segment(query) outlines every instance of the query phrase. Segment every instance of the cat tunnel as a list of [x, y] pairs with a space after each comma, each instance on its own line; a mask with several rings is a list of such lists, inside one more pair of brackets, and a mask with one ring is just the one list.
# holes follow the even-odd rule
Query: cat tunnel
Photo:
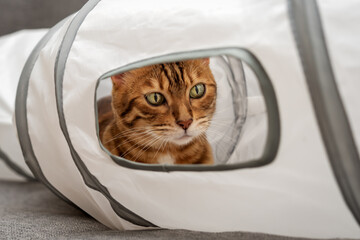
[[[17, 33], [0, 39], [2, 53], [18, 55], [16, 63], [1, 57], [1, 66], [9, 66], [0, 73], [2, 84], [0, 91], [0, 156], [2, 169], [9, 168], [29, 179], [36, 178], [64, 200], [79, 207], [110, 228], [128, 230], [162, 228], [216, 232], [229, 231], [249, 231], [291, 236], [325, 238], [331, 237], [356, 238], [360, 237], [360, 163], [359, 158], [360, 112], [357, 106], [360, 69], [360, 34], [357, 28], [359, 3], [355, 1], [255, 1], [210, 1], [206, 3], [183, 1], [161, 1], [155, 7], [152, 1], [90, 0], [81, 10], [65, 19], [49, 30]], [[218, 86], [218, 98], [214, 121], [222, 124], [211, 126], [208, 135], [215, 158], [215, 165], [150, 165], [132, 162], [110, 154], [102, 145], [98, 138], [97, 99], [110, 93], [109, 76], [148, 65], [210, 57], [210, 66]]]

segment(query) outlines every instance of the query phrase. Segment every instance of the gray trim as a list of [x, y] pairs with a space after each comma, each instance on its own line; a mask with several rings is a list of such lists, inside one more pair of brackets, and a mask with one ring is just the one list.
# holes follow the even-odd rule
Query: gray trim
[[19, 175], [30, 181], [36, 181], [36, 179], [27, 173], [19, 166], [14, 162], [12, 161], [11, 160], [8, 156], [4, 151], [0, 149], [0, 159], [2, 159], [6, 165]]
[[359, 155], [350, 126], [336, 83], [327, 48], [319, 11], [316, 1], [309, 0], [305, 1], [292, 0], [288, 0], [289, 8], [289, 14], [292, 21], [292, 26], [296, 42], [298, 46], [298, 51], [301, 58], [304, 72], [311, 97], [317, 120], [332, 168], [344, 198], [349, 208], [352, 212], [359, 225], [360, 223], [360, 164]]
[[[275, 93], [271, 82], [263, 67], [256, 57], [248, 50], [241, 48], [232, 48], [228, 48], [206, 49], [187, 52], [174, 53], [147, 59], [124, 66], [108, 72], [104, 74], [98, 79], [97, 86], [101, 80], [123, 72], [129, 71], [133, 69], [155, 64], [185, 60], [223, 55], [235, 57], [247, 63], [254, 72], [258, 78], [261, 90], [267, 102], [265, 102], [268, 114], [268, 133], [264, 150], [262, 156], [258, 159], [250, 160], [246, 162], [242, 163], [227, 165], [226, 164], [209, 166], [207, 165], [170, 165], [148, 164], [138, 163], [113, 155], [101, 144], [99, 136], [99, 127], [97, 122], [96, 125], [99, 144], [104, 151], [118, 164], [122, 166], [134, 169], [157, 171], [163, 171], [167, 172], [174, 171], [214, 171], [231, 170], [243, 168], [250, 168], [262, 166], [271, 163], [276, 156], [280, 140], [280, 120], [278, 107]], [[96, 94], [95, 92], [94, 102], [96, 118], [98, 120], [97, 113]]]
[[55, 82], [55, 88], [57, 104], [57, 109], [59, 117], [59, 122], [61, 129], [68, 144], [72, 158], [80, 173], [81, 174], [85, 184], [89, 187], [103, 194], [107, 198], [115, 213], [120, 217], [136, 225], [150, 227], [156, 227], [155, 225], [139, 216], [128, 209], [115, 200], [105, 186], [102, 185], [94, 175], [92, 175], [76, 151], [73, 146], [68, 132], [63, 109], [63, 81], [66, 64], [72, 45], [76, 37], [79, 28], [90, 11], [98, 4], [100, 0], [90, 0], [78, 13], [72, 21], [64, 37], [58, 52], [55, 64], [54, 74]]
[[46, 178], [43, 173], [34, 152], [29, 134], [28, 124], [27, 117], [27, 101], [29, 82], [32, 71], [40, 53], [40, 52], [56, 31], [65, 23], [66, 19], [64, 19], [48, 31], [46, 35], [40, 40], [31, 53], [27, 60], [25, 64], [22, 72], [20, 78], [17, 89], [15, 105], [15, 117], [17, 130], [20, 144], [25, 161], [35, 177], [39, 180], [50, 189], [53, 193], [69, 203], [72, 203], [54, 187], [52, 185]]

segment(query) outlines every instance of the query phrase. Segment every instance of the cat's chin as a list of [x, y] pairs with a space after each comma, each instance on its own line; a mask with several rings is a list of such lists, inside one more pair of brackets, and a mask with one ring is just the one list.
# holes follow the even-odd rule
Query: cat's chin
[[179, 145], [179, 146], [183, 145], [187, 145], [188, 144], [193, 140], [193, 136], [190, 136], [186, 134], [181, 137], [173, 139], [172, 140], [171, 142], [175, 144], [175, 145]]

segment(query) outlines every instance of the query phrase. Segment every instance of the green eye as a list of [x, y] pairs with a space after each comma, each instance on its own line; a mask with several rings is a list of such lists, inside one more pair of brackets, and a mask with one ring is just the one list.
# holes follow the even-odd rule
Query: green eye
[[154, 92], [156, 93], [151, 93], [145, 96], [146, 99], [149, 104], [156, 106], [158, 106], [164, 103], [165, 99], [163, 95], [160, 93]]
[[191, 88], [190, 93], [190, 97], [195, 99], [198, 98], [202, 97], [204, 95], [205, 91], [205, 85], [203, 84], [199, 84], [195, 85], [195, 86]]

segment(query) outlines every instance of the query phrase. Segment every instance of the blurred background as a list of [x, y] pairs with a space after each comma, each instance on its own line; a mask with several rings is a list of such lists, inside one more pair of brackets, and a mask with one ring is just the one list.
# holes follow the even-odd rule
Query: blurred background
[[48, 28], [56, 24], [58, 21], [80, 9], [88, 0], [0, 0], [0, 35], [7, 34], [18, 30], [25, 29], [44, 28]]

